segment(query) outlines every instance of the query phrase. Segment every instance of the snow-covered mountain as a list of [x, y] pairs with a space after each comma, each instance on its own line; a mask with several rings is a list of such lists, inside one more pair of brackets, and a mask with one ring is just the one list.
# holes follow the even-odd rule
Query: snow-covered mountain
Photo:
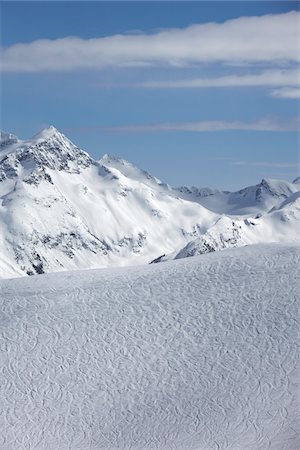
[[53, 127], [44, 130], [29, 141], [22, 141], [9, 134], [1, 134], [2, 143], [0, 155], [0, 274], [5, 277], [72, 269], [148, 263], [159, 254], [170, 252], [204, 232], [216, 221], [217, 215], [198, 204], [176, 197], [168, 187], [155, 178], [124, 161], [103, 157], [100, 163], [94, 160]]
[[173, 259], [178, 259], [222, 250], [247, 245], [271, 242], [296, 242], [300, 241], [299, 233], [300, 217], [300, 190], [291, 195], [278, 206], [276, 206], [266, 213], [258, 216], [245, 218], [241, 217], [231, 217], [223, 215], [204, 233], [179, 250], [166, 255], [161, 255], [152, 262], [161, 262]]
[[264, 179], [257, 185], [247, 187], [236, 192], [222, 191], [207, 188], [187, 187], [185, 186], [177, 189], [181, 196], [186, 199], [197, 202], [210, 210], [220, 214], [237, 215], [249, 215], [266, 212], [271, 208], [278, 205], [292, 194], [300, 189], [300, 177], [291, 183], [284, 180]]
[[52, 126], [26, 141], [22, 140], [11, 134], [1, 132], [0, 155], [0, 277], [13, 277], [23, 275], [56, 271], [114, 266], [144, 264], [156, 261], [260, 242], [287, 241], [296, 239], [299, 222], [297, 194], [300, 188], [299, 180], [292, 183], [275, 180], [263, 180], [260, 184], [231, 193], [211, 189], [185, 188], [175, 189], [146, 172], [135, 167], [127, 161], [106, 154], [97, 162]]

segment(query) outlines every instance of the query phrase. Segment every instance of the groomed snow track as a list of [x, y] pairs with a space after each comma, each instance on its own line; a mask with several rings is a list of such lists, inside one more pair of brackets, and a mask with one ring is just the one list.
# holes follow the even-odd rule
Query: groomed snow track
[[272, 244], [237, 249], [145, 267], [80, 271], [0, 281], [1, 312], [0, 321], [0, 409], [0, 449], [5, 450], [32, 449], [44, 450], [149, 449], [174, 449], [295, 450], [300, 448], [299, 429], [299, 393], [299, 374], [296, 370], [299, 352], [299, 306], [296, 301], [299, 296], [299, 249], [289, 245]]

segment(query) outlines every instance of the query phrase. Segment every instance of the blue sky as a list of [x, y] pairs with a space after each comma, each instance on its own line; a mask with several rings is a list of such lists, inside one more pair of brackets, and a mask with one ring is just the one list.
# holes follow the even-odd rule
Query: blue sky
[[263, 177], [293, 179], [298, 175], [299, 147], [299, 65], [296, 34], [299, 21], [298, 2], [245, 2], [24, 2], [1, 2], [2, 53], [1, 94], [1, 128], [16, 134], [21, 138], [28, 138], [44, 127], [52, 124], [97, 159], [104, 153], [111, 153], [127, 159], [173, 185], [189, 184], [234, 189], [257, 182]]

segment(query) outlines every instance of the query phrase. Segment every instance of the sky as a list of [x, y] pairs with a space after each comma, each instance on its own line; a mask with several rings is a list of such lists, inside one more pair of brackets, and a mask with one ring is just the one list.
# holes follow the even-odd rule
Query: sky
[[124, 158], [174, 186], [184, 185], [209, 186], [224, 189], [236, 189], [259, 182], [263, 178], [279, 178], [291, 180], [299, 174], [299, 152], [300, 51], [299, 46], [300, 20], [299, 3], [286, 1], [200, 1], [138, 2], [20, 1], [1, 1], [1, 10], [1, 110], [0, 129], [16, 134], [19, 138], [28, 139], [43, 128], [52, 124], [97, 160], [106, 152]]

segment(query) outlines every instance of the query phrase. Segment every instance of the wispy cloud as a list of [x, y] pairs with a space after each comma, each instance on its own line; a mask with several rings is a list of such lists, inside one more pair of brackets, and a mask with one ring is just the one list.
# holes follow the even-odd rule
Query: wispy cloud
[[254, 122], [228, 121], [204, 121], [190, 122], [168, 123], [142, 124], [137, 124], [118, 126], [100, 127], [85, 127], [77, 128], [77, 131], [86, 131], [97, 130], [102, 132], [117, 133], [146, 133], [169, 132], [196, 132], [200, 133], [205, 132], [217, 132], [234, 130], [249, 131], [289, 132], [291, 131], [299, 131], [299, 117], [288, 122], [281, 122], [273, 119], [265, 118]]
[[231, 163], [232, 165], [245, 166], [261, 167], [278, 168], [299, 168], [299, 163], [296, 162], [292, 163], [278, 162], [258, 161], [235, 161]]
[[265, 86], [300, 86], [300, 69], [292, 69], [288, 70], [267, 70], [257, 74], [236, 75], [236, 74], [213, 78], [200, 78], [176, 80], [160, 81], [148, 81], [134, 85], [137, 87], [148, 88], [167, 88], [171, 89], [178, 88], [199, 88], [222, 87]]
[[270, 63], [295, 62], [300, 60], [299, 50], [297, 44], [300, 25], [300, 12], [292, 11], [284, 14], [247, 17], [242, 17], [221, 23], [209, 23], [192, 25], [184, 29], [168, 29], [151, 34], [123, 34], [85, 40], [78, 37], [69, 37], [53, 40], [37, 40], [30, 43], [19, 43], [2, 49], [1, 56], [1, 65], [2, 71], [21, 71], [25, 72], [46, 71], [56, 71], [82, 69], [100, 69], [108, 67], [129, 67], [161, 65], [178, 67], [205, 62], [220, 62], [234, 64], [240, 64], [258, 62]]
[[271, 96], [275, 97], [276, 98], [298, 99], [300, 99], [300, 88], [299, 88], [283, 87], [285, 88], [278, 89], [271, 92]]

